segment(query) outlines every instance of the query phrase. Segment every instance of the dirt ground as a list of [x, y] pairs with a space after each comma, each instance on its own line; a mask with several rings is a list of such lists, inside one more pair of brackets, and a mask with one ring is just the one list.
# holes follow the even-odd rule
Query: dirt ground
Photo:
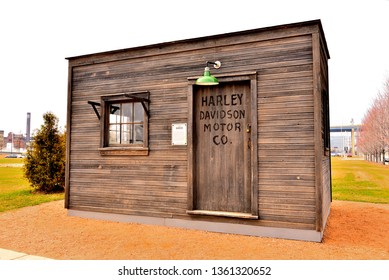
[[67, 211], [63, 207], [63, 201], [57, 201], [36, 206], [23, 208], [18, 210], [0, 213], [0, 248], [12, 250], [57, 259], [86, 259], [90, 260], [103, 259], [119, 260], [124, 259], [137, 259], [190, 260], [213, 259], [221, 260], [236, 259], [242, 260], [249, 259], [319, 259], [323, 260], [356, 259], [360, 260], [369, 259], [380, 259], [389, 260], [389, 205], [337, 201], [333, 202], [329, 219], [322, 243], [318, 243], [234, 235], [147, 225], [131, 224], [88, 219], [67, 216]]

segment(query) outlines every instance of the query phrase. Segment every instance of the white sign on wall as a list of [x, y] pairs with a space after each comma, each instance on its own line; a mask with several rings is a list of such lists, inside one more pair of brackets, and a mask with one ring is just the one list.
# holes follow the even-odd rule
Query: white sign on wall
[[174, 123], [176, 124], [172, 124], [172, 145], [187, 145], [187, 123]]

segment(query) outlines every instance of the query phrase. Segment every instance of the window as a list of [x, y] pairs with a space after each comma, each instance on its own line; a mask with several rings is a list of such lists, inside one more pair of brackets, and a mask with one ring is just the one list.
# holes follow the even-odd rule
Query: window
[[143, 146], [144, 138], [144, 110], [140, 102], [132, 102], [128, 103], [118, 103], [110, 104], [109, 107], [110, 116], [109, 117], [109, 133], [108, 146], [125, 145], [139, 145]]
[[102, 124], [100, 153], [103, 155], [148, 155], [148, 102], [149, 104], [148, 93], [137, 93], [108, 96], [102, 97], [102, 115], [101, 120]]

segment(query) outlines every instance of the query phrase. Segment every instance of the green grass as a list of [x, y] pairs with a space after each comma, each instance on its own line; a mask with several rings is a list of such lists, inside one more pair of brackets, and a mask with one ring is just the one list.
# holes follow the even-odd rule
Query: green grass
[[23, 176], [23, 169], [20, 167], [7, 167], [4, 165], [14, 164], [18, 164], [23, 163], [23, 159], [14, 159], [0, 158], [0, 212], [6, 211], [23, 207], [37, 205], [46, 202], [63, 199], [64, 195], [63, 193], [55, 194], [50, 194], [34, 193], [27, 180]]
[[377, 203], [389, 204], [389, 166], [385, 166], [381, 164], [372, 163], [367, 161], [359, 160], [336, 158], [332, 158], [332, 177], [333, 199], [338, 200], [342, 200]]
[[[361, 160], [345, 160], [341, 158], [332, 158], [332, 174], [333, 200], [344, 200], [366, 202], [389, 204], [389, 166], [385, 166]], [[6, 167], [6, 165], [23, 163], [23, 159], [12, 159], [0, 158], [0, 212], [6, 211], [23, 207], [37, 205], [46, 202], [64, 199], [64, 193], [56, 194], [48, 194], [34, 193], [28, 182], [23, 176], [23, 171], [21, 167]]]
[[22, 158], [10, 158], [0, 157], [0, 165], [5, 164], [19, 164], [24, 162], [24, 159]]

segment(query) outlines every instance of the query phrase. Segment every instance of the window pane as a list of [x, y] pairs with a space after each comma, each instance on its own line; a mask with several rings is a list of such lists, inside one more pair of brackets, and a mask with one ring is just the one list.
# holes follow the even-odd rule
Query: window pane
[[108, 112], [109, 122], [108, 124], [109, 132], [107, 133], [108, 137], [108, 145], [142, 145], [144, 142], [144, 130], [145, 114], [143, 106], [140, 102], [125, 102], [121, 103], [117, 102], [108, 105]]
[[132, 118], [133, 104], [131, 103], [123, 103], [122, 106], [122, 123], [128, 123], [132, 122]]
[[135, 135], [134, 143], [137, 144], [142, 144], [143, 142], [143, 124], [136, 124], [135, 126], [134, 124], [135, 133], [134, 137]]
[[110, 117], [109, 122], [112, 123], [120, 123], [120, 104], [111, 104], [109, 107]]
[[122, 127], [122, 139], [121, 144], [131, 144], [132, 142], [132, 128], [131, 130], [132, 125], [130, 124], [123, 124]]
[[109, 136], [109, 143], [112, 144], [120, 144], [120, 134], [119, 125], [110, 125]]
[[134, 122], [143, 122], [144, 116], [144, 110], [142, 104], [138, 102], [139, 103], [134, 103], [134, 112], [135, 110], [134, 118]]

